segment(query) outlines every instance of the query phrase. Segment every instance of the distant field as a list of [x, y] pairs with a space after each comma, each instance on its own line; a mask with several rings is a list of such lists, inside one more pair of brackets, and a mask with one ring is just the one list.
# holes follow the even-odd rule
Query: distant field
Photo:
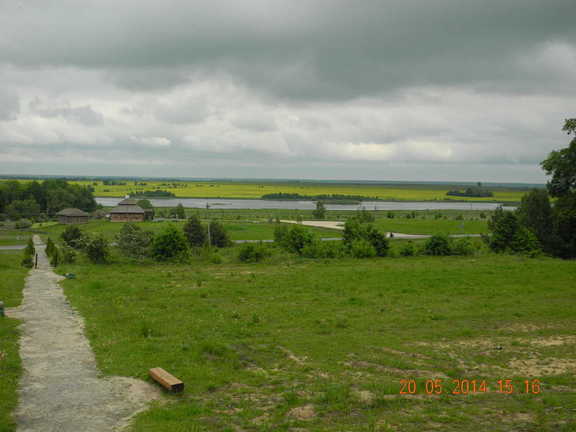
[[[337, 194], [350, 195], [359, 195], [386, 200], [415, 201], [447, 200], [446, 192], [454, 187], [447, 185], [380, 185], [360, 184], [356, 185], [348, 184], [301, 183], [245, 183], [175, 182], [157, 182], [153, 181], [135, 182], [131, 181], [124, 185], [105, 185], [100, 181], [77, 181], [77, 183], [94, 187], [96, 196], [107, 197], [122, 197], [133, 192], [140, 192], [159, 189], [174, 193], [176, 197], [223, 198], [259, 199], [263, 194], [278, 193], [297, 193], [303, 195]], [[515, 202], [520, 200], [525, 191], [519, 189], [493, 188], [494, 197], [488, 198], [467, 198], [462, 200], [475, 201], [490, 201]]]
[[26, 244], [32, 233], [26, 231], [10, 230], [5, 231], [0, 229], [0, 246], [6, 246], [19, 245]]
[[[576, 269], [571, 261], [488, 255], [469, 257], [424, 257], [318, 261], [289, 258], [281, 262], [252, 265], [231, 264], [211, 265], [200, 261], [187, 265], [133, 265], [120, 263], [97, 267], [84, 262], [59, 268], [61, 272], [75, 272], [77, 279], [63, 281], [68, 298], [86, 320], [86, 330], [100, 367], [106, 375], [124, 375], [148, 380], [148, 368], [163, 365], [187, 384], [186, 392], [137, 416], [133, 431], [348, 431], [352, 432], [425, 431], [571, 431], [576, 426], [574, 313]], [[510, 395], [502, 392], [498, 380], [510, 380], [514, 388]], [[409, 389], [401, 380], [414, 380], [416, 394], [399, 394]], [[427, 395], [425, 386], [437, 378], [440, 384]], [[455, 380], [467, 380], [467, 387], [457, 387]], [[474, 393], [471, 382], [478, 382]], [[487, 391], [480, 389], [485, 380]]]

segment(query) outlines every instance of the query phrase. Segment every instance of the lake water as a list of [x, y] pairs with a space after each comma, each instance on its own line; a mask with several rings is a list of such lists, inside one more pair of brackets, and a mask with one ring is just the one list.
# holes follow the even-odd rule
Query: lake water
[[[150, 199], [153, 207], [174, 207], [180, 204], [187, 208], [200, 208], [205, 209], [208, 204], [211, 209], [273, 209], [296, 210], [311, 210], [315, 208], [315, 201], [287, 201], [265, 200], [234, 199], [169, 198], [171, 199]], [[408, 202], [366, 201], [359, 204], [326, 204], [327, 210], [345, 210], [354, 211], [363, 207], [369, 210], [482, 210], [495, 210], [499, 204], [479, 202], [470, 203], [456, 202]], [[96, 202], [109, 208], [115, 206], [123, 199], [119, 198], [97, 197]], [[514, 207], [505, 206], [504, 209], [514, 209]]]

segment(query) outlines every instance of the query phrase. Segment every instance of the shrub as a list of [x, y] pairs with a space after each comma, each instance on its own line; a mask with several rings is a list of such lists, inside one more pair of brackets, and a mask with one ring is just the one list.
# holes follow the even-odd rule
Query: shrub
[[326, 215], [326, 209], [324, 204], [321, 200], [316, 203], [316, 207], [313, 213], [313, 217], [316, 219], [325, 219]]
[[107, 263], [110, 255], [109, 250], [109, 245], [107, 240], [101, 235], [94, 237], [86, 237], [85, 241], [84, 250], [88, 258], [92, 263], [101, 264]]
[[31, 256], [35, 254], [35, 249], [34, 244], [32, 238], [29, 238], [27, 245], [24, 251], [25, 254]]
[[216, 221], [210, 221], [209, 226], [209, 231], [210, 241], [211, 245], [217, 247], [222, 248], [231, 246], [233, 244], [227, 232], [224, 227], [220, 222]]
[[24, 254], [24, 256], [21, 262], [21, 265], [24, 267], [28, 268], [32, 268], [34, 264], [34, 261], [32, 256], [28, 254]]
[[153, 240], [153, 233], [145, 230], [133, 223], [125, 223], [116, 237], [117, 244], [120, 251], [125, 255], [132, 258], [141, 259], [149, 255], [150, 246]]
[[247, 263], [252, 263], [259, 262], [265, 259], [270, 253], [268, 249], [261, 244], [253, 243], [246, 243], [241, 246], [238, 256], [239, 261]]
[[314, 241], [314, 237], [312, 233], [306, 229], [299, 225], [292, 225], [285, 235], [283, 240], [281, 246], [290, 252], [296, 253], [301, 255], [304, 248], [309, 245]]
[[350, 248], [350, 254], [355, 258], [366, 258], [375, 257], [377, 253], [374, 247], [368, 240], [364, 239], [357, 239], [352, 242]]
[[363, 223], [371, 223], [375, 221], [375, 217], [374, 214], [368, 211], [363, 207], [361, 210], [356, 211], [356, 213], [354, 217], [358, 222]]
[[76, 253], [73, 248], [72, 248], [68, 246], [63, 246], [61, 249], [61, 259], [62, 263], [67, 264], [71, 264], [75, 262], [76, 260]]
[[189, 251], [187, 242], [183, 234], [172, 225], [170, 225], [160, 234], [156, 236], [152, 244], [152, 254], [155, 259], [159, 261], [166, 261], [170, 260], [185, 261], [189, 256]]
[[343, 237], [343, 242], [346, 248], [351, 252], [352, 244], [353, 242], [359, 240], [365, 240], [369, 242], [378, 256], [387, 256], [389, 249], [389, 241], [384, 234], [378, 231], [373, 225], [360, 223], [360, 221], [356, 218], [351, 218], [346, 221]]
[[274, 241], [281, 246], [282, 246], [283, 243], [289, 230], [288, 226], [284, 224], [279, 224], [275, 227], [274, 232]]
[[200, 220], [197, 215], [192, 215], [187, 221], [184, 226], [183, 230], [188, 242], [191, 247], [200, 247], [204, 246], [207, 242], [207, 233], [206, 229], [202, 224]]
[[339, 258], [345, 256], [345, 251], [343, 247], [342, 242], [336, 241], [322, 241], [316, 240], [306, 246], [302, 250], [302, 256], [309, 258], [319, 258], [330, 259]]
[[467, 238], [463, 238], [455, 241], [452, 244], [452, 248], [451, 255], [458, 255], [467, 256], [475, 254], [475, 248], [471, 240]]
[[65, 244], [75, 249], [80, 249], [83, 242], [84, 234], [78, 226], [74, 225], [70, 225], [62, 232], [61, 237]]
[[394, 218], [394, 213], [390, 211], [388, 212], [387, 213], [387, 218], [392, 219]]
[[427, 255], [440, 256], [447, 256], [452, 254], [452, 250], [450, 240], [446, 235], [434, 235], [427, 240], [425, 244], [423, 253]]
[[52, 253], [50, 257], [50, 264], [52, 267], [56, 267], [60, 264], [61, 260], [59, 250], [57, 247], [54, 247], [52, 251]]
[[51, 238], [49, 237], [47, 240], [46, 245], [45, 252], [48, 257], [50, 257], [51, 256], [53, 251], [55, 248], [55, 246]]
[[400, 255], [405, 257], [409, 256], [413, 256], [416, 255], [416, 250], [413, 243], [409, 240], [408, 242], [404, 244], [402, 248], [400, 250]]

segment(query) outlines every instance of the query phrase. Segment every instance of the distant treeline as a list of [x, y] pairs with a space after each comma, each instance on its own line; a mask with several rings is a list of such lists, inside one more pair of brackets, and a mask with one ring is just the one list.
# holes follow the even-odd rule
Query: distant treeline
[[158, 189], [158, 190], [145, 191], [133, 192], [129, 194], [131, 198], [138, 197], [175, 197], [175, 194], [169, 191], [163, 190]]
[[445, 194], [449, 196], [470, 197], [494, 197], [493, 192], [485, 189], [481, 187], [469, 187], [462, 191], [460, 190], [451, 190]]
[[92, 187], [72, 184], [60, 179], [51, 179], [40, 182], [35, 181], [29, 182], [10, 181], [0, 182], [0, 214], [7, 215], [9, 219], [16, 220], [23, 218], [38, 218], [44, 216], [51, 216], [65, 208], [77, 208], [89, 212], [93, 211], [98, 207], [94, 199]]
[[301, 200], [324, 201], [345, 201], [349, 200], [356, 201], [375, 201], [379, 200], [378, 198], [359, 195], [333, 194], [306, 195], [302, 195], [298, 193], [274, 193], [266, 194], [262, 195], [261, 199], [276, 200]]

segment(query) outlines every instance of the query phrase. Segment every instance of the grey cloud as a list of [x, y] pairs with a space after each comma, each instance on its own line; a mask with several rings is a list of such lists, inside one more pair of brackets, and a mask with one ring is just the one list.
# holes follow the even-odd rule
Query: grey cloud
[[18, 115], [20, 111], [20, 105], [19, 98], [15, 91], [8, 89], [0, 87], [0, 121], [10, 120], [14, 120]]

